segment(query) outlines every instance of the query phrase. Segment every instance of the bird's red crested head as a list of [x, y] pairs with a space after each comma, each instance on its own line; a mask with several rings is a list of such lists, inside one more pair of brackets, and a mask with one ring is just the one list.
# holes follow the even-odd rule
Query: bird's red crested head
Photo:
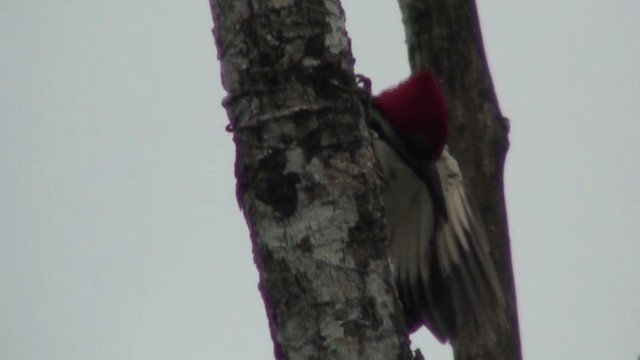
[[388, 121], [401, 131], [416, 131], [423, 135], [433, 145], [436, 158], [440, 156], [446, 142], [448, 134], [448, 117], [446, 99], [434, 75], [428, 69], [423, 69], [399, 84], [384, 91], [374, 98], [374, 102]]

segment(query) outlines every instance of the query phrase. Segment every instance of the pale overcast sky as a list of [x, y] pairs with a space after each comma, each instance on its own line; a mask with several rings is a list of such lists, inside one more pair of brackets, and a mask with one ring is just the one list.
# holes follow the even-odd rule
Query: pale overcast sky
[[[0, 310], [0, 360], [79, 359], [272, 359], [272, 347], [245, 224], [234, 199], [234, 150], [230, 135], [224, 131], [227, 117], [219, 102], [223, 98], [207, 0], [192, 2], [127, 0], [54, 2], [37, 0], [0, 2]], [[484, 40], [503, 113], [511, 119], [511, 147], [506, 170], [507, 194], [524, 354], [527, 359], [636, 359], [640, 352], [640, 24], [640, 4], [637, 0], [495, 1], [479, 1]], [[394, 1], [344, 0], [357, 69], [372, 79], [377, 91], [409, 75], [399, 10]], [[425, 330], [412, 337], [430, 359], [452, 359], [450, 347], [438, 345]]]

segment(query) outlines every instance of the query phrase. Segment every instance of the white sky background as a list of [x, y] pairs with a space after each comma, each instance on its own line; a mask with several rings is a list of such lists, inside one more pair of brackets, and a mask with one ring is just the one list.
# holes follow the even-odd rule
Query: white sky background
[[[221, 88], [208, 3], [133, 0], [49, 2], [38, 0], [0, 2], [0, 277], [0, 359], [271, 359], [272, 349], [246, 228], [234, 197], [233, 163], [235, 154], [230, 135], [223, 130], [227, 120], [220, 103], [224, 93]], [[527, 359], [635, 359], [640, 353], [640, 106], [640, 4], [636, 1], [516, 1], [479, 2], [485, 44], [503, 113], [511, 119], [511, 146], [507, 166], [507, 194], [524, 354]], [[399, 11], [394, 1], [344, 0], [357, 70], [371, 77], [376, 91], [409, 75]], [[432, 359], [451, 359], [450, 349], [436, 344], [424, 330], [412, 339]]]

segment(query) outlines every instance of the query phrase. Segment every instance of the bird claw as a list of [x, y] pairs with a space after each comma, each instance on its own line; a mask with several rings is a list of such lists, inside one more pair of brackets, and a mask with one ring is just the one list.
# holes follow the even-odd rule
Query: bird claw
[[370, 95], [371, 93], [371, 80], [367, 77], [361, 74], [355, 74], [356, 86], [361, 90], [365, 92]]

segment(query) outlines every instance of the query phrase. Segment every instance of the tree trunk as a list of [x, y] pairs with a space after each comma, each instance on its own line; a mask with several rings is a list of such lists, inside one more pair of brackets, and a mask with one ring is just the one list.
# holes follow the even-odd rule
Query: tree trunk
[[210, 0], [215, 26], [213, 30], [222, 70], [222, 83], [228, 94], [224, 102], [237, 150], [236, 161], [237, 195], [250, 230], [255, 261], [260, 273], [260, 287], [269, 320], [276, 358], [289, 359], [409, 359], [410, 352], [392, 279], [380, 199], [381, 183], [364, 118], [365, 114], [354, 85], [353, 60], [345, 28], [344, 16], [339, 0]]
[[451, 124], [449, 145], [467, 181], [469, 191], [483, 218], [492, 251], [492, 256], [501, 280], [507, 304], [507, 322], [503, 320], [499, 309], [492, 309], [493, 315], [489, 321], [495, 335], [495, 342], [477, 342], [461, 333], [460, 341], [453, 345], [456, 359], [521, 359], [514, 278], [512, 269], [503, 181], [504, 162], [508, 148], [508, 120], [501, 115], [484, 51], [475, 1], [399, 0], [404, 23], [411, 67], [413, 71], [426, 67], [431, 68], [441, 81], [447, 96]]

